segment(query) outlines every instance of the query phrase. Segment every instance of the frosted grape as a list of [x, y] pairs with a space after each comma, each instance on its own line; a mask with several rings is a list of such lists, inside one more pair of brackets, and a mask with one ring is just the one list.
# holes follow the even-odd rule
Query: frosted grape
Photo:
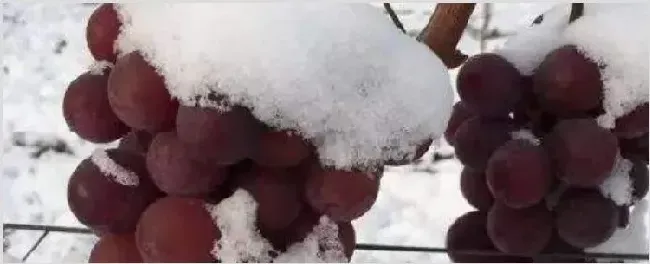
[[142, 259], [135, 243], [135, 237], [133, 233], [115, 234], [110, 234], [110, 233], [102, 236], [90, 252], [89, 263], [143, 263]]
[[596, 109], [601, 105], [603, 85], [598, 65], [584, 56], [575, 46], [568, 45], [559, 48], [547, 55], [543, 62], [538, 66], [533, 76], [533, 90], [540, 103], [541, 107], [546, 111], [562, 117], [583, 117], [591, 110]]
[[618, 211], [615, 204], [610, 200], [604, 197], [598, 190], [586, 189], [571, 189], [563, 194], [559, 202], [554, 210], [556, 217], [555, 222], [560, 236], [563, 240], [572, 245], [579, 248], [584, 248], [596, 246], [604, 242], [612, 236], [618, 224], [619, 220]]
[[134, 130], [125, 135], [119, 142], [118, 148], [121, 149], [144, 155], [146, 155], [150, 145], [153, 138], [152, 134], [145, 131], [140, 131]]
[[109, 3], [105, 3], [100, 5], [91, 15], [89, 18], [86, 30], [86, 38], [88, 47], [95, 60], [100, 61], [104, 60], [111, 62], [115, 62], [117, 55], [115, 51], [115, 43], [120, 32], [121, 22], [115, 9], [114, 8], [114, 4]]
[[488, 211], [491, 207], [494, 201], [494, 199], [488, 187], [485, 173], [482, 171], [472, 169], [469, 167], [465, 166], [461, 172], [460, 181], [460, 188], [462, 196], [475, 208], [481, 211]]
[[268, 167], [289, 167], [297, 165], [310, 154], [310, 148], [307, 142], [299, 135], [293, 134], [289, 131], [268, 131], [261, 134], [260, 145], [258, 150], [253, 158], [257, 164]]
[[473, 117], [462, 124], [455, 133], [455, 150], [458, 158], [464, 165], [481, 170], [485, 168], [489, 158], [495, 150], [510, 139], [510, 133], [512, 130], [512, 126], [508, 121], [489, 119], [478, 117]]
[[545, 150], [541, 146], [537, 146], [524, 139], [516, 139], [508, 142], [495, 151], [488, 163], [487, 170], [487, 183], [489, 188], [495, 199], [513, 208], [523, 208], [539, 203], [546, 195], [550, 190], [554, 177], [549, 158]]
[[570, 185], [580, 187], [595, 187], [601, 184], [608, 176], [614, 165], [618, 149], [618, 144], [615, 136], [607, 130], [598, 126], [596, 122], [592, 119], [568, 119], [560, 121], [549, 135], [545, 138], [543, 143], [557, 170], [558, 177]]
[[517, 69], [509, 62], [497, 54], [485, 53], [470, 57], [463, 65], [459, 71], [456, 82], [459, 96], [466, 106], [474, 112], [479, 115], [491, 117], [505, 117], [514, 109], [516, 105], [522, 98], [522, 77]]
[[458, 101], [460, 102], [455, 103], [452, 109], [452, 113], [447, 123], [447, 126], [444, 135], [445, 140], [452, 146], [454, 145], [455, 141], [455, 134], [459, 126], [463, 124], [466, 120], [473, 116], [473, 114], [462, 101]]
[[613, 131], [617, 136], [627, 138], [634, 138], [642, 136], [648, 133], [649, 121], [648, 117], [649, 115], [649, 104], [645, 103], [637, 107], [629, 113], [623, 116], [616, 119], [615, 127]]
[[63, 114], [66, 122], [71, 131], [75, 132], [80, 138], [96, 143], [109, 143], [121, 137], [127, 133], [129, 129], [115, 114], [110, 106], [107, 94], [108, 73], [98, 75], [87, 72], [78, 77], [70, 83], [64, 95], [63, 102]]
[[214, 245], [215, 240], [219, 239], [221, 235], [219, 229], [214, 225], [213, 221], [202, 200], [194, 198], [166, 197], [157, 201], [146, 209], [138, 224], [136, 234], [136, 242], [144, 262], [215, 262], [210, 252]]
[[163, 77], [159, 75], [155, 68], [150, 65], [140, 53], [136, 52], [131, 52], [119, 58], [115, 66], [108, 79], [108, 98], [111, 106], [116, 115], [131, 128], [153, 132], [167, 131], [172, 129], [174, 124], [178, 103], [172, 99], [165, 85]]
[[502, 203], [496, 202], [488, 213], [487, 224], [487, 231], [496, 248], [503, 252], [525, 256], [533, 256], [541, 252], [550, 240], [553, 230], [553, 220], [551, 212], [542, 204], [537, 205], [521, 209], [516, 209], [510, 208]]

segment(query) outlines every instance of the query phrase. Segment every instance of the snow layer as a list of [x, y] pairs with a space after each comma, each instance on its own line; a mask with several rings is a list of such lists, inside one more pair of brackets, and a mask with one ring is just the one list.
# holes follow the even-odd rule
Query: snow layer
[[96, 165], [103, 175], [109, 178], [110, 180], [125, 186], [139, 186], [139, 176], [133, 172], [121, 166], [114, 161], [109, 157], [107, 153], [104, 149], [98, 148], [91, 154], [91, 158], [92, 162]]
[[319, 223], [309, 235], [302, 242], [291, 245], [286, 251], [274, 259], [274, 262], [281, 263], [346, 263], [350, 261], [345, 257], [343, 246], [338, 237], [338, 226], [336, 223], [325, 216], [322, 216]]
[[424, 45], [401, 33], [381, 11], [366, 4], [345, 4], [255, 3], [150, 4], [138, 3], [117, 6], [124, 24], [117, 48], [123, 53], [139, 50], [162, 74], [172, 95], [188, 105], [194, 105], [198, 94], [204, 98], [197, 101], [202, 105], [217, 107], [214, 102], [207, 102], [206, 95], [213, 91], [228, 95], [230, 101], [251, 107], [255, 116], [267, 123], [282, 128], [294, 128], [316, 143], [323, 164], [344, 168], [370, 166], [383, 159], [414, 155], [417, 144], [429, 138], [441, 136], [453, 104], [453, 94], [447, 70], [439, 59]]
[[629, 173], [633, 166], [632, 162], [623, 158], [619, 155], [609, 177], [600, 186], [601, 193], [606, 197], [608, 197], [618, 205], [629, 205], [632, 201], [632, 184]]
[[607, 128], [613, 128], [615, 124], [615, 119], [628, 113], [638, 106], [648, 101], [649, 94], [648, 63], [648, 30], [639, 30], [635, 25], [644, 25], [649, 14], [647, 2], [634, 4], [585, 4], [585, 11], [583, 16], [569, 24], [570, 4], [560, 4], [544, 14], [542, 22], [523, 29], [515, 36], [510, 38], [500, 50], [496, 51], [512, 63], [525, 75], [531, 75], [549, 52], [563, 45], [570, 44], [575, 45], [586, 56], [600, 65], [603, 84], [603, 106], [605, 113], [597, 119], [601, 126]]

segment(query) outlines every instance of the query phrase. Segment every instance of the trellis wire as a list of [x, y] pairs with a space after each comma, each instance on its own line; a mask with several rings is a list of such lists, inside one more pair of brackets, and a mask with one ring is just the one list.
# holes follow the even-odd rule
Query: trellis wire
[[[355, 245], [355, 250], [372, 251], [413, 252], [428, 253], [446, 253], [450, 251], [456, 254], [460, 254], [480, 256], [509, 256], [508, 254], [493, 250], [450, 250], [446, 248], [436, 247], [405, 246], [395, 245], [373, 244], [371, 243], [359, 243]], [[75, 234], [94, 234], [91, 230], [86, 228], [45, 225], [21, 224], [7, 223], [3, 225], [3, 229], [21, 230], [30, 231], [42, 231], [44, 232], [23, 258], [24, 262], [29, 256], [40, 244], [47, 235], [52, 232], [57, 232]], [[624, 260], [649, 260], [649, 254], [612, 253], [595, 253], [592, 252], [588, 253], [575, 254], [567, 253], [545, 253], [537, 255], [537, 257], [544, 257], [554, 259], [562, 259], [573, 258], [578, 259], [582, 258], [597, 259]]]

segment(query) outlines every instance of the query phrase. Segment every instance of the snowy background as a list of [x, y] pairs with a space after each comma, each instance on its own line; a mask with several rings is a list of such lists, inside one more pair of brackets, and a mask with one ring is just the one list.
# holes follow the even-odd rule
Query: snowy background
[[[80, 139], [68, 130], [61, 113], [61, 101], [67, 84], [83, 71], [92, 59], [86, 48], [85, 29], [87, 19], [94, 8], [95, 4], [33, 4], [3, 3], [2, 8], [2, 69], [0, 73], [0, 82], [3, 98], [2, 146], [3, 150], [1, 197], [3, 222], [77, 226], [81, 226], [68, 210], [66, 196], [67, 179], [80, 160], [88, 156], [95, 146]], [[460, 163], [454, 159], [434, 161], [434, 151], [446, 156], [454, 150], [443, 144], [435, 144], [419, 164], [389, 168], [385, 174], [378, 199], [372, 210], [354, 223], [357, 233], [357, 243], [368, 243], [443, 247], [447, 227], [459, 216], [472, 208], [461, 197], [459, 186]], [[508, 35], [521, 26], [527, 25], [539, 14], [549, 9], [553, 3], [527, 3], [523, 4], [491, 4], [487, 25], [485, 19], [484, 4], [479, 4], [470, 21], [470, 27], [461, 40], [458, 48], [470, 55], [489, 50], [502, 44], [504, 37], [480, 42], [481, 28], [485, 29], [483, 38], [488, 38], [493, 29]], [[51, 233], [44, 240], [40, 247], [29, 256], [27, 262], [85, 262], [95, 239], [93, 236]], [[447, 255], [441, 254], [356, 251], [353, 262], [448, 262]], [[416, 35], [426, 23], [435, 6], [432, 2], [407, 4], [392, 4], [410, 36]], [[39, 236], [40, 232], [5, 230], [3, 243], [4, 261], [20, 261]], [[647, 251], [647, 241], [627, 248], [629, 253], [642, 253]], [[641, 217], [640, 223], [649, 221]]]

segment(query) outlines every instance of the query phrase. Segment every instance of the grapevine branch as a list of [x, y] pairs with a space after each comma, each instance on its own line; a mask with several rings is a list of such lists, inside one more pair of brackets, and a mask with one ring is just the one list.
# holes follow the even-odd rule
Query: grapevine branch
[[430, 18], [428, 23], [418, 37], [418, 39], [428, 46], [443, 62], [450, 69], [458, 67], [469, 57], [456, 49], [456, 47], [468, 23], [469, 18], [475, 8], [475, 3], [470, 4], [437, 4], [435, 9]]
[[391, 6], [391, 4], [389, 3], [383, 3], [383, 5], [386, 11], [389, 15], [391, 19], [397, 28], [401, 30], [402, 32], [406, 34], [406, 29], [405, 31], [404, 27], [399, 18]]
[[[459, 254], [482, 256], [505, 256], [509, 255], [502, 252], [491, 250], [450, 250], [445, 248], [435, 247], [404, 246], [361, 243], [357, 243], [355, 249], [369, 251], [388, 251], [411, 252], [441, 253], [452, 252]], [[51, 232], [57, 232], [81, 234], [94, 234], [91, 230], [85, 228], [43, 225], [19, 224], [8, 223], [3, 225], [3, 229], [41, 231], [45, 232], [41, 235], [30, 251], [30, 253], [36, 249], [45, 236]], [[648, 260], [649, 254], [634, 254], [612, 253], [584, 253], [580, 254], [558, 253], [545, 253], [538, 255], [538, 257], [561, 258], [572, 258], [607, 259], [614, 260], [618, 259], [637, 260]], [[30, 255], [28, 254], [24, 259]]]

